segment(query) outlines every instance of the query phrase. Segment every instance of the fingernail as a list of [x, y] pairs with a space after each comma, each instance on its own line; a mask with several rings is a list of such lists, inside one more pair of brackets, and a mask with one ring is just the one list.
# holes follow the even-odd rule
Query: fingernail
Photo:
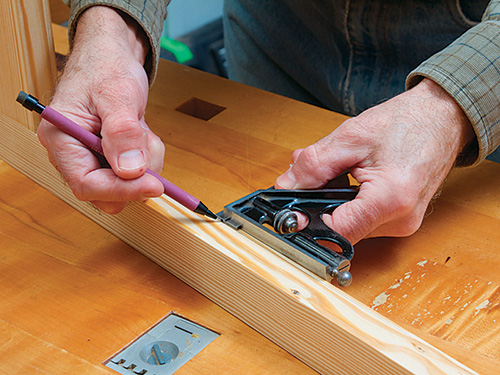
[[295, 187], [296, 183], [296, 179], [294, 173], [290, 170], [288, 170], [288, 171], [279, 177], [278, 177], [276, 181], [278, 185], [282, 188], [287, 189], [292, 189]]
[[130, 170], [139, 169], [145, 166], [146, 162], [143, 152], [140, 150], [132, 150], [123, 153], [119, 156], [118, 161], [118, 166], [120, 170]]

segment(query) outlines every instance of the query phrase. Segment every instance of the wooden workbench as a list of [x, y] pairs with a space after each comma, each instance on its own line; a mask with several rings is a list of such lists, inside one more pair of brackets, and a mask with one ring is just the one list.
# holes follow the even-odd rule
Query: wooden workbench
[[218, 332], [220, 336], [175, 374], [314, 374], [311, 369], [145, 257], [5, 163], [0, 160], [0, 333], [0, 374], [117, 374], [101, 363], [172, 311]]
[[[3, 164], [2, 169], [2, 222], [14, 223], [2, 228], [2, 235], [9, 236], [7, 248], [0, 257], [2, 271], [0, 292], [4, 302], [0, 309], [2, 329], [11, 339], [1, 345], [2, 371], [34, 372], [65, 373], [107, 372], [99, 363], [173, 309], [224, 334], [180, 371], [221, 374], [221, 367], [229, 373], [308, 373], [309, 369], [115, 238]], [[500, 165], [485, 161], [478, 168], [453, 171], [419, 232], [409, 238], [366, 240], [357, 245], [352, 267], [354, 283], [344, 292], [481, 374], [496, 374], [500, 364], [500, 257], [498, 253], [500, 246]], [[151, 93], [146, 118], [149, 125], [167, 145], [164, 174], [173, 182], [187, 189], [216, 211], [228, 203], [257, 189], [270, 186], [276, 177], [287, 168], [292, 150], [309, 144], [327, 134], [345, 118], [339, 115], [211, 76], [174, 64], [162, 62], [158, 80]], [[176, 111], [179, 106], [193, 100], [203, 100], [225, 109], [209, 121], [193, 117], [195, 110]], [[334, 363], [336, 348], [331, 348], [331, 362]]]

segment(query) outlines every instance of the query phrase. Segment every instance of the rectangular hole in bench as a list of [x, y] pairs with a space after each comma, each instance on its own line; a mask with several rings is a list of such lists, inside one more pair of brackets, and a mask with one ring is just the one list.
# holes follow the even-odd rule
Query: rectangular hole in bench
[[176, 108], [175, 110], [182, 113], [207, 121], [212, 118], [226, 109], [227, 108], [196, 98], [191, 98]]

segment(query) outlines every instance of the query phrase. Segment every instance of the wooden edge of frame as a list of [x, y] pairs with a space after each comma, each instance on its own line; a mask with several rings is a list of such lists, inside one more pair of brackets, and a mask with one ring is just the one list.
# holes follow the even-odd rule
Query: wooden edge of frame
[[39, 143], [35, 134], [5, 115], [0, 114], [0, 157], [11, 165], [142, 253], [320, 373], [329, 374], [474, 374], [470, 369], [333, 286], [304, 270], [300, 269], [272, 250], [224, 224], [200, 217], [192, 213], [166, 197], [150, 200], [146, 203], [131, 203], [120, 215], [106, 215], [87, 203], [78, 201], [49, 162], [45, 150]]
[[27, 1], [23, 0], [2, 0], [0, 4], [0, 33], [3, 39], [2, 50], [0, 57], [0, 66], [2, 70], [2, 90], [0, 94], [0, 112], [7, 115], [24, 126], [35, 131], [40, 120], [39, 116], [35, 113], [31, 113], [15, 103], [15, 99], [20, 89], [28, 92], [36, 96], [43, 101], [48, 101], [57, 78], [56, 64], [50, 17], [50, 9], [46, 0]]

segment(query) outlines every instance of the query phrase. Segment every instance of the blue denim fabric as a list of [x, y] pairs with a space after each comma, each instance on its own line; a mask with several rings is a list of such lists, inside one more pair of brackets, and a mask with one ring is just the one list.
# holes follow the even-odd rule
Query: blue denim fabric
[[486, 159], [500, 163], [500, 147], [499, 147], [489, 155]]
[[406, 76], [423, 61], [449, 44], [480, 20], [480, 16], [487, 5], [487, 0], [467, 1], [445, 0], [439, 1], [421, 0], [226, 0], [224, 12], [225, 39], [229, 78], [247, 84], [349, 115], [355, 115], [404, 91]]

